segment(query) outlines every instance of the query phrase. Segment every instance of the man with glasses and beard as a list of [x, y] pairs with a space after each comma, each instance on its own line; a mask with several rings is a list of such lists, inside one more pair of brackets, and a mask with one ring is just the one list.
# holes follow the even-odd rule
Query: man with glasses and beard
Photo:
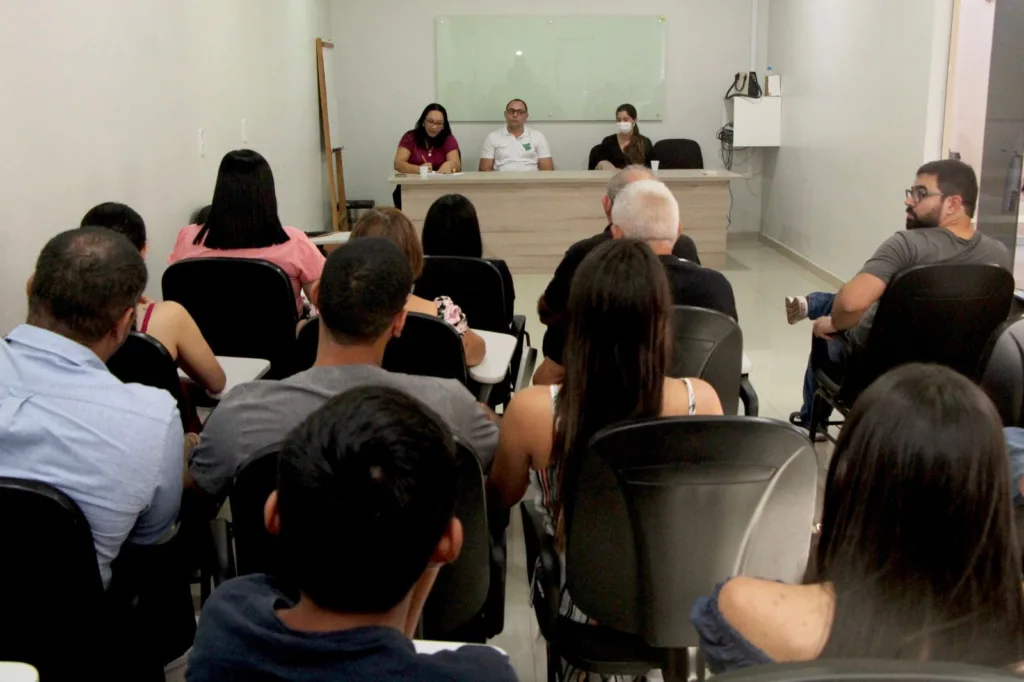
[[[1009, 270], [1013, 260], [1004, 244], [975, 231], [972, 221], [978, 198], [978, 181], [972, 167], [958, 160], [941, 160], [928, 163], [919, 168], [913, 186], [906, 190], [906, 230], [895, 234], [883, 243], [855, 277], [834, 294], [820, 292], [786, 299], [787, 319], [791, 325], [807, 317], [814, 321], [813, 335], [827, 340], [829, 365], [841, 370], [847, 356], [866, 343], [878, 304], [889, 283], [897, 274], [916, 266], [941, 263], [976, 264], [994, 264]], [[802, 409], [790, 416], [791, 423], [807, 428], [817, 383], [814, 372], [820, 367], [809, 360], [804, 380]]]
[[542, 133], [525, 125], [530, 115], [526, 103], [520, 99], [512, 99], [506, 106], [504, 114], [507, 125], [493, 132], [485, 139], [481, 152], [478, 170], [482, 172], [493, 171], [554, 171], [553, 160], [547, 140]]

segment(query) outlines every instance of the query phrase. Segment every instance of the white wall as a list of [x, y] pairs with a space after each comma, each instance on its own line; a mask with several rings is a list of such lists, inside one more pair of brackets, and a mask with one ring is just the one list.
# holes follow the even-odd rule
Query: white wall
[[963, 160], [981, 174], [989, 83], [989, 73], [992, 54], [993, 29], [995, 16], [995, 3], [985, 0], [961, 0], [958, 16], [953, 86], [949, 126], [949, 140], [950, 150], [959, 152]]
[[[715, 133], [724, 121], [722, 98], [737, 71], [750, 70], [752, 0], [637, 0], [627, 3], [616, 0], [523, 0], [517, 4], [496, 0], [410, 2], [406, 0], [332, 0], [336, 95], [341, 108], [342, 128], [340, 139], [331, 142], [344, 145], [346, 191], [348, 199], [372, 199], [390, 206], [392, 188], [387, 184], [398, 139], [415, 123], [424, 106], [436, 99], [435, 50], [435, 19], [446, 14], [651, 15], [666, 17], [667, 45], [666, 98], [663, 122], [641, 122], [642, 133], [654, 140], [672, 137], [694, 138], [701, 144], [706, 168], [722, 167]], [[613, 131], [614, 112], [609, 110], [607, 123], [534, 122], [550, 142], [557, 169], [585, 169], [590, 148]], [[733, 230], [756, 231], [760, 228], [760, 178], [734, 183]], [[493, 124], [456, 123], [454, 129], [467, 169], [476, 169], [481, 145], [487, 133], [504, 124], [499, 110]], [[629, 59], [628, 45], [608, 45]], [[767, 22], [767, 11], [761, 11], [762, 21]]]
[[[0, 148], [3, 152], [0, 179], [0, 333], [25, 319], [24, 285], [40, 248], [55, 233], [75, 226], [91, 205], [111, 199], [132, 205], [146, 219], [150, 241], [150, 293], [159, 295], [159, 282], [176, 235], [192, 209], [209, 201], [221, 155], [244, 145], [264, 153], [274, 168], [282, 220], [304, 229], [320, 229], [329, 222], [322, 169], [314, 39], [330, 32], [330, 0], [47, 0], [43, 2], [0, 2]], [[206, 130], [207, 156], [198, 156], [197, 128]], [[241, 117], [248, 118], [249, 144], [241, 144]]]
[[880, 243], [904, 225], [903, 189], [911, 184], [916, 168], [928, 157], [934, 158], [941, 146], [941, 124], [952, 0], [774, 0], [770, 5], [768, 60], [782, 75], [784, 97], [782, 147], [765, 155], [763, 233], [844, 280], [852, 277]]

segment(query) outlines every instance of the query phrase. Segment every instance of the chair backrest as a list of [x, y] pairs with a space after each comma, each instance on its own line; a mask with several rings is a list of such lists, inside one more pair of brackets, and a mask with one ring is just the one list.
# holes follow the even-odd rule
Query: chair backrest
[[235, 546], [236, 567], [239, 575], [258, 573], [281, 575], [278, 559], [278, 539], [266, 530], [264, 518], [264, 506], [269, 495], [277, 486], [277, 469], [281, 444], [275, 444], [260, 450], [243, 463], [236, 472], [229, 497]]
[[96, 660], [100, 646], [116, 652], [103, 639], [109, 636], [105, 597], [89, 524], [76, 503], [54, 487], [40, 482], [11, 478], [0, 478], [0, 537], [4, 551], [0, 566], [0, 579], [6, 587], [3, 602], [7, 627], [0, 628], [0, 659], [25, 662], [37, 667], [43, 680], [70, 680], [81, 676], [83, 662]]
[[444, 567], [439, 573], [422, 613], [423, 635], [425, 639], [450, 640], [453, 633], [479, 613], [484, 605], [490, 586], [490, 560], [491, 554], [483, 473], [477, 456], [469, 446], [456, 440], [459, 489], [455, 512], [463, 527], [463, 546], [457, 562]]
[[505, 305], [505, 310], [507, 317], [510, 321], [513, 319], [515, 312], [514, 304], [515, 300], [515, 291], [513, 277], [505, 261], [501, 259], [485, 259], [497, 268], [502, 280]]
[[483, 259], [449, 256], [426, 256], [423, 271], [414, 288], [415, 295], [431, 300], [441, 296], [448, 296], [463, 310], [471, 328], [508, 334], [512, 319], [511, 311], [506, 311], [504, 286], [500, 272], [495, 265]]
[[315, 361], [318, 348], [320, 321], [318, 317], [314, 317], [307, 322], [298, 333], [296, 343], [296, 358], [294, 368], [297, 373], [311, 368]]
[[704, 166], [702, 153], [700, 145], [696, 141], [689, 139], [664, 139], [655, 143], [652, 152], [652, 158], [659, 160], [661, 169], [702, 169]]
[[682, 417], [638, 421], [611, 427], [596, 434], [584, 455], [566, 471], [566, 582], [575, 604], [603, 625], [641, 636], [653, 647], [677, 649], [698, 645], [698, 637], [688, 619], [689, 608], [699, 596], [710, 594], [717, 582], [738, 574], [798, 582], [806, 569], [817, 488], [818, 468], [815, 452], [804, 434], [785, 423], [752, 417]]
[[703, 379], [714, 386], [726, 414], [737, 414], [742, 368], [743, 340], [742, 332], [736, 321], [721, 312], [690, 306], [674, 306], [673, 354], [668, 376], [679, 378], [690, 377]]
[[590, 151], [588, 159], [588, 170], [595, 170], [600, 160], [600, 153], [602, 148], [602, 144], [595, 145]]
[[1014, 280], [1010, 272], [995, 265], [961, 264], [933, 264], [911, 268], [897, 275], [890, 283], [881, 299], [864, 350], [851, 356], [840, 396], [848, 404], [873, 380], [890, 369], [911, 362], [935, 363], [947, 366], [975, 380], [981, 359], [992, 333], [1007, 319], [1014, 290]]
[[183, 425], [187, 425], [189, 408], [183, 392], [175, 361], [161, 342], [149, 335], [132, 331], [124, 343], [106, 363], [110, 372], [124, 383], [137, 383], [167, 391], [176, 400]]
[[933, 682], [1009, 682], [1021, 679], [1009, 671], [972, 665], [939, 661], [883, 660], [864, 659], [831, 659], [806, 662], [762, 665], [738, 669], [715, 676], [715, 680], [753, 682], [868, 682], [928, 681]]
[[453, 327], [438, 318], [417, 313], [408, 313], [402, 335], [389, 340], [381, 366], [388, 371], [422, 376], [457, 379], [464, 384], [468, 384], [468, 373], [465, 360], [465, 354], [461, 339]]
[[[490, 575], [490, 549], [483, 474], [477, 457], [469, 446], [457, 441], [459, 492], [455, 512], [463, 526], [464, 543], [459, 559], [441, 570], [423, 612], [423, 631], [426, 638], [437, 639], [465, 624], [481, 610], [488, 594]], [[281, 448], [280, 444], [261, 450], [241, 466], [236, 474], [230, 498], [238, 574], [265, 573], [286, 578], [280, 562], [278, 540], [265, 529], [263, 509], [267, 498], [277, 485], [277, 466]]]
[[982, 361], [980, 385], [993, 402], [1000, 413], [1004, 426], [1024, 427], [1024, 319], [1010, 320], [1000, 326], [994, 334]]
[[295, 344], [295, 329], [298, 319], [292, 284], [286, 273], [277, 265], [263, 260], [218, 257], [182, 260], [169, 266], [162, 277], [163, 299], [176, 301], [188, 310], [216, 355], [269, 359], [272, 365], [268, 378], [280, 378], [290, 374]]

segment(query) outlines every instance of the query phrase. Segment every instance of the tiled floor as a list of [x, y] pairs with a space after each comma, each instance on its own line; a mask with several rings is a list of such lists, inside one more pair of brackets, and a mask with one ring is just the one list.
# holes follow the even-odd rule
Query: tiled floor
[[[807, 322], [793, 326], [787, 325], [784, 309], [784, 297], [818, 290], [833, 291], [835, 287], [770, 248], [745, 235], [741, 239], [730, 242], [727, 263], [723, 271], [734, 288], [746, 352], [755, 366], [749, 377], [760, 399], [760, 416], [785, 420], [790, 412], [799, 408], [802, 379], [809, 349], [810, 327]], [[521, 682], [546, 681], [545, 646], [538, 633], [536, 622], [529, 604], [522, 530], [518, 514], [514, 512], [507, 538], [508, 567], [504, 632], [490, 643], [507, 651]], [[542, 275], [516, 275], [515, 280], [517, 313], [526, 315], [534, 347], [539, 347], [544, 330], [536, 315], [536, 302], [551, 277]], [[823, 471], [827, 464], [827, 449], [819, 446], [819, 462]]]

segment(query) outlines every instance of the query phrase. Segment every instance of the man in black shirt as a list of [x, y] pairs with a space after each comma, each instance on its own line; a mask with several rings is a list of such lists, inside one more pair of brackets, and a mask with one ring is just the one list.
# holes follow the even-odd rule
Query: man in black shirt
[[515, 681], [516, 677], [505, 655], [487, 646], [468, 646], [431, 655], [417, 654], [410, 639], [441, 565], [456, 560], [462, 545], [462, 527], [454, 512], [458, 484], [454, 440], [439, 418], [419, 401], [395, 389], [381, 386], [354, 388], [328, 401], [288, 435], [280, 455], [277, 490], [268, 498], [264, 513], [268, 530], [279, 537], [278, 551], [286, 581], [260, 574], [231, 579], [216, 590], [203, 609], [187, 672], [189, 682], [356, 680], [462, 681], [479, 680]]
[[560, 382], [563, 374], [562, 357], [568, 326], [566, 311], [572, 278], [579, 265], [591, 250], [608, 239], [627, 237], [646, 241], [665, 266], [675, 304], [701, 307], [719, 311], [738, 320], [732, 286], [721, 273], [700, 266], [693, 240], [680, 234], [678, 205], [674, 196], [648, 169], [633, 166], [625, 169], [612, 178], [603, 202], [611, 223], [604, 232], [576, 243], [569, 248], [538, 304], [540, 319], [548, 327], [543, 340], [544, 360], [533, 377], [534, 384], [554, 384]]

